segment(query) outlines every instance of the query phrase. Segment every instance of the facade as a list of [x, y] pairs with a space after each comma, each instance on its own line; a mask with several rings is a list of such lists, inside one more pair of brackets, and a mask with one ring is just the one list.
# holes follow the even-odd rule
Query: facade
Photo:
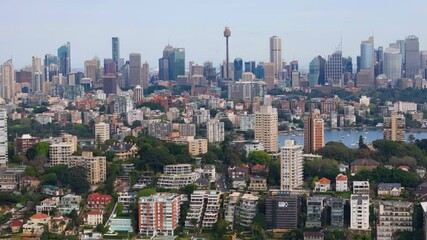
[[142, 77], [141, 81], [143, 89], [145, 89], [149, 87], [150, 78], [149, 65], [147, 62], [144, 62], [142, 66], [142, 74], [141, 78]]
[[255, 114], [249, 114], [245, 113], [245, 114], [240, 115], [239, 122], [240, 130], [243, 131], [254, 130], [255, 116]]
[[[256, 79], [252, 80], [254, 81], [244, 81], [242, 80], [234, 82], [230, 82], [228, 85], [228, 99], [230, 100], [234, 100], [239, 101], [249, 99], [253, 100], [256, 97], [264, 97], [264, 96], [267, 92], [267, 82]], [[249, 74], [247, 73], [246, 73], [242, 75], [244, 76]]]
[[261, 106], [259, 111], [255, 113], [255, 129], [254, 133], [255, 137], [255, 140], [259, 141], [264, 147], [267, 152], [272, 152], [274, 153], [278, 151], [278, 116], [277, 109], [270, 106]]
[[320, 56], [316, 56], [310, 63], [309, 68], [309, 87], [313, 87], [319, 85], [324, 85], [325, 83], [325, 68], [326, 60]]
[[356, 194], [369, 194], [370, 190], [370, 186], [369, 181], [353, 181], [353, 193]]
[[214, 119], [207, 122], [207, 138], [209, 143], [216, 143], [224, 141], [224, 123]]
[[303, 183], [304, 183], [303, 178], [303, 154], [301, 145], [296, 145], [294, 140], [285, 140], [285, 145], [281, 149], [281, 153], [280, 151], [281, 157], [281, 190], [287, 191], [291, 191], [302, 187]]
[[221, 200], [220, 198], [221, 192], [213, 190], [206, 191], [202, 190], [197, 190], [191, 193], [189, 210], [187, 212], [187, 216], [185, 222], [185, 227], [193, 227], [193, 222], [195, 222], [198, 227], [205, 228], [213, 228], [219, 216], [219, 213]]
[[161, 235], [172, 236], [174, 235], [174, 231], [178, 226], [178, 222], [180, 215], [180, 197], [178, 194], [170, 193], [157, 193], [151, 196], [145, 197], [141, 197], [138, 202], [138, 229], [140, 234], [146, 236], [152, 236]]
[[343, 85], [343, 77], [342, 56], [342, 51], [338, 50], [329, 56], [325, 64], [325, 81], [330, 85], [338, 87], [342, 87]]
[[58, 48], [58, 55], [59, 71], [63, 76], [67, 76], [71, 71], [71, 67], [70, 48], [70, 42], [67, 42], [67, 43]]
[[355, 230], [370, 230], [369, 219], [369, 213], [370, 215], [369, 208], [370, 200], [369, 195], [365, 194], [352, 194], [350, 200], [350, 229]]
[[110, 138], [110, 127], [108, 123], [101, 122], [96, 124], [95, 125], [95, 139], [99, 138], [100, 142], [103, 143], [107, 140], [111, 139]]
[[76, 210], [78, 213], [80, 210], [80, 204], [82, 199], [81, 196], [73, 194], [67, 194], [61, 198], [59, 208], [58, 207], [59, 212], [63, 215], [68, 214], [73, 210]]
[[344, 226], [344, 210], [345, 200], [341, 198], [332, 198], [328, 200], [328, 205], [330, 208], [331, 212], [330, 215], [331, 213], [330, 219], [331, 217], [331, 226], [334, 228], [343, 228]]
[[137, 85], [134, 89], [134, 94], [133, 99], [134, 103], [140, 103], [144, 98], [143, 88], [139, 85]]
[[387, 48], [384, 52], [383, 71], [387, 78], [392, 80], [393, 82], [397, 82], [398, 79], [401, 79], [402, 75], [402, 55], [398, 46], [394, 47], [391, 46]]
[[0, 108], [0, 167], [6, 167], [6, 166], [8, 162], [8, 143], [7, 124], [7, 113], [6, 109], [2, 108]]
[[240, 58], [236, 58], [234, 61], [234, 80], [236, 81], [240, 81], [238, 80], [242, 79], [243, 69], [243, 60]]
[[298, 196], [293, 196], [286, 193], [280, 193], [280, 192], [276, 195], [271, 195], [267, 197], [266, 202], [266, 221], [267, 229], [271, 229], [274, 231], [280, 231], [292, 229], [296, 229], [298, 226], [299, 217], [300, 209], [300, 201]]
[[320, 149], [324, 146], [324, 122], [322, 118], [320, 116], [319, 112], [315, 111], [317, 112], [312, 113], [305, 118], [304, 121], [304, 152], [308, 153], [312, 153]]
[[129, 56], [129, 85], [130, 87], [134, 87], [138, 85], [141, 85], [141, 54], [137, 53], [130, 53]]
[[133, 110], [133, 101], [131, 97], [129, 96], [118, 96], [115, 98], [114, 105], [114, 113], [121, 114], [125, 114], [132, 110]]
[[419, 74], [420, 63], [420, 59], [419, 42], [418, 37], [411, 35], [412, 36], [408, 36], [405, 40], [405, 75], [404, 77], [413, 79], [415, 76]]
[[49, 145], [49, 152], [50, 158], [49, 156], [50, 162], [50, 166], [63, 165], [68, 165], [68, 158], [72, 155], [73, 151], [73, 144], [69, 143], [61, 142], [62, 143], [57, 143]]
[[404, 115], [393, 112], [391, 116], [392, 117], [384, 117], [384, 139], [386, 140], [399, 141], [404, 141], [405, 139], [405, 119]]
[[184, 174], [163, 174], [158, 178], [157, 182], [157, 186], [160, 187], [168, 189], [178, 189], [194, 183], [195, 182], [200, 178], [200, 174], [193, 172], [192, 173]]
[[91, 210], [91, 211], [85, 214], [84, 217], [84, 221], [85, 225], [93, 226], [97, 226], [98, 224], [102, 224], [103, 222], [103, 216], [104, 212], [101, 210]]
[[326, 192], [330, 190], [331, 190], [331, 181], [329, 179], [322, 177], [324, 178], [319, 179], [315, 184], [314, 192]]
[[191, 155], [196, 156], [207, 153], [208, 151], [208, 143], [207, 139], [196, 139], [188, 141], [188, 150]]
[[119, 66], [120, 52], [120, 44], [119, 37], [112, 37], [112, 59], [115, 64], [117, 68], [117, 70], [119, 70]]
[[97, 61], [95, 60], [88, 60], [84, 62], [84, 74], [85, 78], [90, 78], [92, 81], [93, 82], [97, 81], [98, 71]]
[[378, 186], [377, 191], [377, 195], [380, 196], [388, 196], [399, 197], [403, 188], [401, 185], [401, 183], [379, 183]]
[[283, 70], [282, 69], [282, 42], [280, 37], [276, 36], [272, 36], [271, 38], [270, 36], [270, 62], [274, 64], [274, 75], [277, 79], [279, 75], [279, 71]]
[[357, 77], [357, 86], [360, 88], [370, 88], [375, 86], [374, 79], [374, 66], [375, 62], [374, 53], [374, 40], [371, 36], [368, 40], [362, 41], [361, 46], [360, 44], [361, 52], [360, 69], [358, 74]]
[[253, 191], [267, 191], [267, 179], [264, 177], [256, 176], [252, 176], [250, 179], [250, 183], [248, 189], [248, 190]]
[[183, 48], [174, 48], [169, 56], [169, 74], [170, 80], [177, 80], [178, 76], [183, 75], [185, 75], [185, 49]]
[[240, 199], [239, 211], [240, 223], [241, 226], [248, 227], [252, 224], [252, 221], [255, 216], [257, 212], [257, 205], [259, 197], [251, 194], [245, 193]]
[[2, 98], [11, 100], [14, 98], [15, 94], [15, 86], [16, 82], [15, 77], [15, 71], [12, 60], [7, 60], [4, 64], [0, 66], [0, 80], [2, 81], [0, 85], [0, 94]]
[[402, 232], [407, 231], [409, 232], [413, 230], [412, 223], [412, 215], [414, 210], [413, 203], [409, 202], [393, 201], [380, 201], [377, 206], [377, 216], [378, 222], [376, 227], [377, 229], [377, 240], [389, 240], [393, 239], [393, 233], [398, 232]]
[[314, 196], [312, 197], [308, 197], [307, 200], [307, 214], [306, 227], [309, 228], [320, 228], [322, 225], [322, 217], [325, 205], [325, 197]]

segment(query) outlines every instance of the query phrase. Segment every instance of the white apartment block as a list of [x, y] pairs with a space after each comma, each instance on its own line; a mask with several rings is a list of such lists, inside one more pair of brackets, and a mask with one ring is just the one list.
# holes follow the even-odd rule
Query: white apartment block
[[294, 140], [285, 140], [285, 145], [281, 149], [280, 156], [281, 154], [281, 190], [290, 191], [301, 188], [304, 182], [303, 179], [303, 145], [296, 145]]
[[99, 138], [99, 139], [103, 144], [105, 141], [110, 139], [110, 128], [109, 124], [102, 122], [95, 124], [95, 139]]
[[394, 103], [394, 108], [395, 112], [407, 113], [409, 111], [416, 111], [417, 109], [417, 104], [414, 102], [408, 102], [398, 101]]
[[255, 120], [255, 114], [245, 114], [247, 113], [240, 115], [239, 123], [240, 126], [240, 130], [243, 131], [254, 130]]
[[211, 143], [216, 143], [223, 142], [224, 140], [224, 123], [214, 119], [207, 122], [207, 134], [208, 142]]
[[141, 197], [138, 202], [138, 227], [140, 235], [149, 236], [154, 236], [161, 235], [172, 236], [174, 235], [174, 231], [178, 226], [178, 221], [180, 217], [180, 195], [172, 193], [157, 193], [151, 196], [145, 197]]
[[164, 166], [164, 174], [188, 174], [192, 172], [192, 168], [190, 164], [176, 164], [172, 165], [168, 165]]
[[356, 194], [369, 194], [370, 189], [370, 185], [368, 181], [353, 181], [353, 193]]
[[68, 214], [73, 210], [76, 210], [78, 213], [80, 210], [80, 203], [82, 199], [81, 196], [73, 194], [67, 194], [61, 198], [59, 207], [58, 209], [61, 214], [61, 215]]
[[392, 201], [382, 201], [378, 203], [377, 214], [378, 223], [377, 224], [377, 240], [393, 240], [392, 236], [394, 232], [413, 231], [412, 225], [413, 203], [408, 202]]
[[369, 214], [370, 216], [369, 210], [370, 200], [369, 195], [365, 194], [352, 194], [350, 200], [350, 229], [355, 230], [370, 230], [369, 219]]
[[157, 186], [160, 187], [168, 189], [178, 189], [194, 183], [196, 180], [200, 178], [200, 174], [195, 172], [191, 172], [193, 173], [183, 174], [172, 174], [174, 175], [168, 174], [162, 174], [157, 181]]
[[250, 152], [253, 151], [262, 151], [266, 149], [264, 148], [263, 144], [258, 141], [255, 140], [250, 143], [245, 144], [244, 146], [246, 153], [246, 157], [248, 157]]
[[134, 121], [142, 121], [144, 117], [142, 116], [144, 115], [142, 110], [140, 109], [135, 109], [127, 112], [127, 121], [129, 125], [132, 125]]
[[198, 226], [202, 228], [212, 228], [216, 222], [218, 218], [220, 206], [220, 198], [221, 192], [213, 190], [206, 191], [200, 190], [196, 190], [191, 194], [190, 205], [187, 215], [185, 223], [185, 227], [192, 227], [192, 219], [196, 220]]
[[339, 192], [348, 191], [348, 180], [347, 176], [346, 176], [342, 174], [338, 174], [336, 178], [336, 191]]
[[257, 212], [257, 205], [259, 197], [251, 194], [245, 194], [241, 197], [240, 201], [239, 212], [240, 221], [240, 225], [247, 227], [249, 227], [252, 223], [252, 221]]

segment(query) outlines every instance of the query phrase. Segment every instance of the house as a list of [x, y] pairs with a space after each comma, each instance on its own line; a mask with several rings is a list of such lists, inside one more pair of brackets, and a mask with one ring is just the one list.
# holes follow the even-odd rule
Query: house
[[65, 230], [67, 226], [71, 219], [67, 217], [64, 217], [60, 215], [55, 215], [57, 216], [52, 217], [48, 224], [48, 228], [49, 232], [57, 234], [62, 234]]
[[23, 225], [23, 222], [22, 221], [17, 219], [14, 219], [10, 221], [9, 226], [11, 229], [12, 233], [18, 233], [20, 232]]
[[200, 178], [193, 183], [199, 188], [197, 189], [209, 189], [210, 185], [210, 181], [208, 179], [204, 178], [200, 177], [202, 178]]
[[304, 232], [303, 237], [304, 235], [304, 240], [323, 240], [324, 238], [324, 234], [320, 232]]
[[265, 177], [257, 176], [251, 176], [250, 181], [249, 187], [248, 189], [252, 191], [267, 191], [267, 180]]
[[341, 163], [337, 166], [339, 167], [339, 171], [342, 173], [346, 173], [348, 171], [349, 167], [347, 164]]
[[40, 204], [36, 206], [36, 210], [38, 213], [41, 212], [49, 212], [58, 207], [60, 202], [59, 197], [53, 197], [51, 198], [47, 198], [43, 200], [42, 200]]
[[370, 186], [369, 181], [353, 181], [353, 193], [356, 194], [369, 194], [370, 192]]
[[242, 189], [246, 188], [246, 179], [242, 177], [237, 177], [233, 179], [232, 180], [232, 188], [237, 189]]
[[228, 170], [228, 175], [230, 179], [240, 178], [247, 179], [248, 175], [249, 177], [249, 172], [248, 167], [244, 165], [245, 166], [239, 166], [229, 167]]
[[69, 214], [72, 210], [76, 210], [78, 213], [80, 210], [80, 208], [81, 196], [73, 194], [67, 194], [61, 198], [59, 207], [59, 211], [62, 215], [67, 214]]
[[402, 189], [403, 189], [400, 183], [379, 183], [378, 186], [378, 190], [377, 192], [378, 196], [384, 196], [389, 195], [395, 197], [396, 197], [400, 196]]
[[37, 213], [33, 215], [32, 215], [25, 225], [23, 225], [23, 234], [32, 235], [40, 235], [44, 232], [45, 226], [46, 225], [47, 225], [51, 218], [49, 215], [41, 213]]
[[46, 185], [42, 186], [42, 193], [51, 196], [60, 196], [64, 195], [64, 193], [62, 189], [56, 186], [50, 185]]
[[136, 145], [135, 144], [127, 143], [121, 142], [123, 143], [120, 143], [111, 147], [110, 148], [109, 150], [114, 152], [115, 153], [114, 160], [120, 161], [121, 160], [123, 161], [128, 159], [131, 158], [136, 157], [138, 153], [138, 149]]
[[315, 184], [315, 188], [314, 191], [317, 192], [325, 192], [331, 190], [331, 181], [329, 179], [322, 177], [324, 178], [319, 179]]
[[105, 208], [110, 204], [111, 200], [111, 196], [106, 194], [102, 194], [97, 192], [96, 193], [92, 193], [88, 195], [87, 200], [87, 204], [89, 208]]
[[268, 167], [264, 165], [258, 164], [251, 166], [251, 172], [252, 174], [259, 173], [267, 172], [268, 171]]
[[95, 226], [101, 223], [103, 223], [103, 216], [104, 212], [101, 210], [93, 210], [85, 214], [84, 218], [84, 222], [86, 225]]
[[376, 169], [380, 164], [380, 163], [372, 159], [362, 158], [361, 159], [357, 159], [350, 163], [350, 169], [351, 173], [357, 173], [361, 171], [362, 169], [371, 170]]
[[346, 176], [342, 174], [338, 174], [336, 178], [336, 191], [339, 192], [348, 191], [348, 180], [347, 176]]
[[19, 179], [19, 185], [20, 189], [23, 189], [29, 187], [36, 187], [40, 184], [40, 180], [38, 178], [31, 176], [24, 176]]

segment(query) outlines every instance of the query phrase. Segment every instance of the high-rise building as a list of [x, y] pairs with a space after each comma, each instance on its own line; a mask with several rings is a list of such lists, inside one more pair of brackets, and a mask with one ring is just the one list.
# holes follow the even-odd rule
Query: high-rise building
[[254, 73], [255, 72], [256, 62], [254, 61], [246, 61], [248, 62], [244, 62], [244, 72], [250, 72]]
[[405, 40], [405, 73], [404, 77], [413, 79], [415, 75], [418, 75], [419, 71], [420, 64], [419, 51], [419, 41], [417, 36], [411, 35], [412, 36], [408, 36]]
[[255, 113], [255, 128], [254, 130], [255, 140], [258, 140], [264, 146], [266, 151], [274, 153], [278, 151], [278, 116], [277, 109], [270, 106], [261, 106], [259, 111]]
[[207, 127], [207, 134], [208, 142], [211, 143], [216, 143], [223, 142], [224, 140], [224, 122], [221, 122], [217, 120], [213, 119], [214, 120], [209, 120], [206, 125]]
[[271, 38], [270, 36], [270, 62], [274, 64], [274, 75], [277, 79], [279, 77], [279, 73], [282, 69], [282, 42], [280, 37], [276, 36], [272, 36]]
[[133, 99], [135, 103], [140, 103], [144, 98], [143, 88], [139, 85], [138, 85], [134, 88], [133, 92], [134, 91]]
[[84, 74], [85, 78], [90, 78], [93, 82], [97, 81], [98, 70], [97, 61], [95, 60], [86, 60], [84, 63]]
[[393, 234], [396, 232], [410, 232], [413, 230], [412, 225], [412, 217], [414, 209], [413, 203], [409, 202], [395, 201], [380, 201], [378, 204], [378, 217], [377, 215], [378, 222], [376, 227], [377, 229], [377, 240], [388, 240], [393, 239]]
[[117, 76], [117, 66], [113, 59], [107, 58], [105, 59], [104, 60], [104, 76]]
[[329, 55], [327, 60], [325, 64], [325, 79], [327, 83], [333, 86], [340, 87], [344, 86], [343, 85], [343, 75], [342, 58], [342, 54], [341, 50], [337, 50], [331, 55]]
[[355, 230], [369, 230], [370, 228], [369, 222], [369, 218], [370, 212], [369, 211], [370, 199], [368, 194], [352, 194], [350, 200], [350, 229]]
[[33, 56], [32, 59], [32, 91], [35, 92], [43, 92], [43, 77], [41, 58], [36, 56]]
[[267, 229], [271, 229], [280, 231], [294, 229], [298, 227], [298, 223], [300, 211], [301, 206], [299, 197], [294, 195], [290, 195], [287, 193], [282, 192], [278, 192], [277, 195], [271, 195], [267, 197], [265, 205], [266, 210], [266, 218], [265, 220]]
[[384, 53], [383, 68], [383, 72], [387, 77], [387, 78], [393, 80], [391, 81], [395, 82], [402, 77], [402, 58], [400, 50], [398, 47], [393, 47], [391, 46], [387, 48], [386, 49]]
[[12, 60], [11, 59], [7, 61], [0, 67], [1, 72], [0, 73], [0, 93], [2, 98], [10, 100], [14, 98], [15, 94], [15, 82], [16, 84], [15, 77], [15, 71]]
[[243, 70], [243, 60], [240, 58], [236, 58], [234, 61], [234, 81], [238, 81], [242, 78]]
[[406, 50], [405, 44], [406, 46], [405, 40], [397, 40], [396, 43], [399, 46], [400, 52], [402, 56], [402, 76], [404, 76], [405, 67], [406, 63], [405, 60], [406, 62], [406, 52], [405, 48]]
[[304, 152], [308, 153], [312, 153], [318, 150], [324, 146], [324, 122], [320, 115], [320, 111], [316, 111], [305, 117], [304, 122]]
[[319, 55], [312, 60], [309, 65], [309, 86], [312, 87], [319, 85], [324, 85], [325, 83], [325, 66], [326, 60]]
[[105, 141], [110, 139], [110, 127], [108, 123], [101, 122], [97, 124], [95, 124], [95, 139], [98, 139], [99, 137], [99, 141], [102, 143], [106, 142]]
[[130, 53], [129, 58], [129, 81], [130, 87], [134, 87], [138, 85], [141, 85], [141, 54], [137, 53]]
[[267, 85], [267, 89], [271, 89], [274, 88], [275, 81], [274, 68], [274, 63], [264, 63], [262, 64], [263, 68], [263, 78]]
[[119, 68], [120, 50], [120, 42], [118, 37], [112, 37], [112, 59], [116, 66], [117, 70], [118, 72], [120, 68]]
[[169, 57], [169, 74], [170, 80], [176, 80], [178, 76], [183, 75], [185, 75], [185, 49], [183, 48], [174, 48], [172, 52]]
[[71, 71], [71, 67], [70, 48], [70, 42], [67, 42], [67, 43], [58, 48], [58, 53], [59, 73], [60, 73], [64, 76], [67, 76]]
[[420, 68], [422, 77], [425, 79], [427, 78], [427, 51], [420, 51]]
[[[117, 80], [116, 76], [110, 74], [103, 77], [103, 89], [104, 93], [108, 96], [110, 94], [116, 94], [118, 93], [117, 88]], [[113, 64], [115, 63], [113, 62], [112, 62]]]
[[384, 117], [384, 139], [386, 140], [399, 141], [404, 141], [405, 139], [405, 116], [402, 114], [398, 114], [395, 112], [393, 112], [390, 117]]
[[55, 56], [51, 54], [46, 54], [44, 58], [44, 68], [43, 73], [45, 82], [46, 81], [52, 81], [52, 77], [55, 75], [58, 75], [58, 72], [54, 73], [51, 74], [49, 70], [50, 66], [53, 65], [57, 66], [58, 64], [58, 58]]
[[142, 77], [142, 85], [143, 89], [145, 89], [149, 87], [150, 76], [149, 69], [149, 64], [147, 62], [143, 62], [145, 63], [142, 65], [141, 75], [142, 73], [141, 79]]
[[301, 188], [304, 182], [303, 177], [303, 156], [302, 158], [303, 152], [303, 146], [299, 145], [296, 145], [294, 140], [285, 140], [285, 144], [281, 149], [280, 156], [281, 154], [281, 163], [280, 167], [281, 175], [280, 181], [281, 190], [288, 191], [296, 190]]
[[0, 108], [0, 167], [2, 168], [6, 167], [6, 166], [8, 162], [8, 143], [7, 124], [7, 113], [6, 109], [2, 108]]
[[361, 54], [360, 71], [357, 76], [357, 86], [360, 88], [371, 88], [375, 86], [374, 77], [375, 79], [374, 70], [375, 61], [374, 40], [371, 36], [368, 40], [362, 41], [361, 45]]
[[144, 236], [154, 236], [158, 235], [173, 236], [174, 234], [174, 230], [178, 227], [178, 223], [180, 216], [180, 195], [173, 193], [157, 193], [151, 196], [143, 197], [139, 198], [138, 203], [138, 229], [140, 234]]
[[375, 69], [376, 69], [375, 73], [375, 77], [376, 77], [381, 74], [383, 74], [383, 70], [384, 52], [384, 48], [381, 46], [379, 46], [376, 52], [376, 58]]

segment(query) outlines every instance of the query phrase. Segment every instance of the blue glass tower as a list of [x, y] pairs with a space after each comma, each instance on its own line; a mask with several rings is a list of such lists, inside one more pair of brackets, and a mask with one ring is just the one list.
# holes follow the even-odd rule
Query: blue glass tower
[[238, 81], [242, 78], [243, 70], [243, 62], [241, 58], [236, 58], [234, 61], [234, 81]]

